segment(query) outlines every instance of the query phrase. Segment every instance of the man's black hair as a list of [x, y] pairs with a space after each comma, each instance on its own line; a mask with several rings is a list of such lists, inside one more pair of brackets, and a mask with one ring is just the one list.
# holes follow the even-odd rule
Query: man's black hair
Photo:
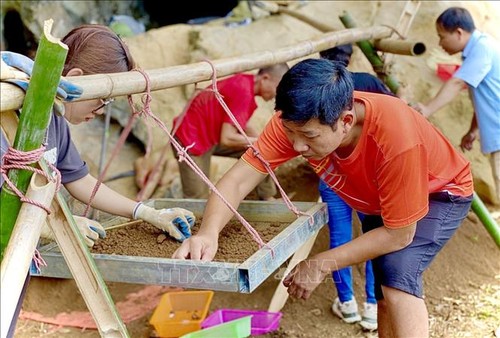
[[331, 61], [324, 59], [306, 59], [293, 66], [283, 77], [277, 88], [277, 93], [275, 102], [275, 110], [282, 112], [281, 119], [295, 123], [304, 124], [313, 119], [318, 119], [321, 124], [332, 125], [337, 121], [341, 113], [347, 110], [351, 110], [353, 105], [353, 82], [351, 74], [340, 62]]
[[475, 25], [472, 17], [468, 10], [464, 8], [458, 7], [451, 7], [446, 10], [437, 18], [436, 23], [441, 26], [444, 30], [448, 32], [452, 32], [459, 28], [471, 33], [475, 30]]

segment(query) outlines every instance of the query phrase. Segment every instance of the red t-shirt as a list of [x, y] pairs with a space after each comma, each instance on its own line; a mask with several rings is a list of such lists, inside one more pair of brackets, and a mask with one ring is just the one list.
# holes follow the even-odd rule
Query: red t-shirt
[[[188, 153], [197, 156], [201, 155], [219, 143], [222, 125], [224, 122], [233, 124], [231, 120], [211, 90], [205, 90], [197, 94], [191, 103], [175, 135], [183, 146], [188, 146], [194, 143], [194, 146], [188, 150]], [[217, 87], [224, 101], [243, 129], [245, 129], [248, 121], [250, 119], [257, 107], [254, 91], [254, 75], [248, 74], [238, 74], [217, 82]], [[179, 117], [175, 117], [174, 122], [175, 126]], [[211, 84], [207, 89], [213, 88]]]
[[[392, 228], [404, 227], [423, 218], [428, 213], [428, 194], [436, 192], [448, 192], [454, 195], [469, 196], [473, 193], [473, 186], [469, 163], [451, 144], [444, 135], [421, 115], [399, 99], [385, 95], [355, 91], [355, 100], [364, 104], [366, 112], [362, 133], [354, 150], [347, 158], [341, 159], [333, 153], [321, 160], [308, 160], [316, 173], [342, 198], [353, 208], [366, 214], [381, 215], [386, 226]], [[287, 138], [277, 113], [268, 124], [255, 145], [273, 169], [288, 160], [299, 155]], [[265, 168], [250, 149], [241, 157], [258, 171], [265, 173]]]

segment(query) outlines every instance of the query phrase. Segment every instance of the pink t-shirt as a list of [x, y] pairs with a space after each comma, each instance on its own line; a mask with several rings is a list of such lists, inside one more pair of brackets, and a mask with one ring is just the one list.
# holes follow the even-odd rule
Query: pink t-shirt
[[[321, 160], [309, 160], [309, 163], [320, 177], [343, 199], [354, 209], [367, 214], [381, 215], [386, 226], [392, 228], [404, 227], [417, 221], [428, 213], [428, 197], [430, 193], [446, 191], [454, 195], [469, 196], [473, 193], [473, 186], [469, 163], [452, 145], [445, 136], [421, 115], [399, 99], [385, 95], [355, 91], [355, 100], [364, 104], [366, 113], [361, 137], [353, 152], [347, 158], [341, 159], [333, 153]], [[287, 138], [277, 113], [268, 124], [255, 145], [262, 155], [270, 164], [273, 169], [288, 160], [299, 155]], [[241, 158], [260, 172], [267, 172], [250, 148]]]
[[[188, 153], [197, 156], [201, 155], [219, 143], [222, 125], [224, 123], [228, 123], [233, 124], [230, 118], [217, 99], [212, 90], [205, 90], [197, 94], [191, 103], [175, 135], [183, 146], [188, 146], [194, 143], [193, 147], [189, 149]], [[245, 129], [248, 121], [250, 119], [257, 107], [254, 91], [254, 75], [248, 74], [238, 74], [228, 78], [218, 81], [217, 86], [218, 90], [222, 96], [224, 101], [243, 129]], [[177, 122], [179, 117], [174, 118], [174, 126]], [[212, 85], [206, 88], [211, 89]]]

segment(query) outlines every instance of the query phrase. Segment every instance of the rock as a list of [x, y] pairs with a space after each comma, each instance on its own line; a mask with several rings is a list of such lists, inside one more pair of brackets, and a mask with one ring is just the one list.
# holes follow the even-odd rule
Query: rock
[[160, 244], [164, 242], [167, 238], [167, 236], [166, 235], [162, 233], [163, 234], [160, 234], [157, 238], [157, 243]]
[[321, 309], [317, 308], [316, 308], [312, 310], [311, 309], [310, 313], [316, 316], [321, 316], [323, 312]]

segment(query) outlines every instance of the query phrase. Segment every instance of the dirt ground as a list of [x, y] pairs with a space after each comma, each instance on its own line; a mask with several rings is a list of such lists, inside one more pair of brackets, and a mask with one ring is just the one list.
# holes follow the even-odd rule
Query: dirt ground
[[[476, 215], [471, 212], [457, 232], [437, 257], [424, 276], [425, 301], [429, 311], [431, 337], [500, 337], [500, 252]], [[22, 309], [22, 315], [17, 324], [15, 338], [52, 337], [58, 338], [75, 337], [100, 337], [96, 330], [46, 324], [32, 319], [29, 315], [41, 315], [52, 318], [62, 313], [82, 317], [88, 310], [74, 280], [34, 277], [30, 282]], [[332, 314], [330, 307], [336, 296], [335, 288], [331, 279], [323, 282], [308, 301], [289, 299], [282, 310], [283, 314], [279, 331], [264, 337], [301, 337], [306, 338], [339, 337], [373, 337], [377, 334], [363, 332], [359, 326], [346, 324]], [[225, 308], [255, 309], [266, 310], [279, 281], [278, 275], [273, 274], [251, 294], [216, 291], [209, 311]], [[297, 163], [288, 163], [279, 169], [280, 182], [286, 192], [294, 201], [318, 201], [317, 178], [309, 168]], [[101, 137], [103, 133], [103, 121], [98, 119], [86, 125], [72, 129], [74, 141], [95, 175], [97, 169]], [[434, 73], [429, 69], [405, 67], [410, 77], [418, 70], [418, 81], [413, 84], [416, 98], [420, 100], [428, 97], [430, 92], [436, 88]], [[119, 157], [110, 165], [109, 172], [115, 174], [132, 170], [133, 160], [142, 154], [142, 149], [132, 142], [127, 142]], [[149, 306], [148, 310], [142, 310], [137, 319], [125, 323], [131, 337], [150, 337], [153, 333], [148, 321], [155, 306]], [[142, 291], [151, 286], [108, 282], [109, 292], [116, 303], [126, 300]], [[359, 306], [364, 302], [364, 265], [353, 267], [355, 293]], [[108, 183], [110, 187], [133, 198], [137, 192], [132, 176]], [[416, 23], [425, 22], [428, 26], [421, 24], [414, 30], [433, 42], [436, 38], [433, 25], [428, 24], [431, 19], [423, 16], [416, 19]], [[325, 250], [328, 246], [328, 233], [325, 226], [317, 238], [312, 254]], [[108, 152], [113, 148], [121, 130], [117, 124], [113, 124], [109, 135]], [[500, 215], [500, 207], [487, 204], [488, 210]], [[421, 10], [422, 14], [436, 14], [430, 10], [431, 5], [423, 4], [427, 11]], [[317, 12], [320, 19], [330, 15], [328, 11]], [[445, 134], [451, 134], [454, 127], [444, 128]], [[374, 3], [370, 6], [365, 6], [366, 11], [373, 11]], [[157, 246], [157, 235], [153, 235], [153, 245]], [[142, 306], [141, 299], [136, 299], [137, 307]], [[168, 290], [157, 289], [158, 295]], [[460, 106], [460, 101], [449, 110]], [[406, 61], [399, 64], [402, 69]], [[75, 204], [75, 214], [79, 214]], [[156, 298], [148, 303], [157, 302]], [[389, 21], [394, 22], [397, 16]], [[500, 222], [500, 216], [495, 221]]]

